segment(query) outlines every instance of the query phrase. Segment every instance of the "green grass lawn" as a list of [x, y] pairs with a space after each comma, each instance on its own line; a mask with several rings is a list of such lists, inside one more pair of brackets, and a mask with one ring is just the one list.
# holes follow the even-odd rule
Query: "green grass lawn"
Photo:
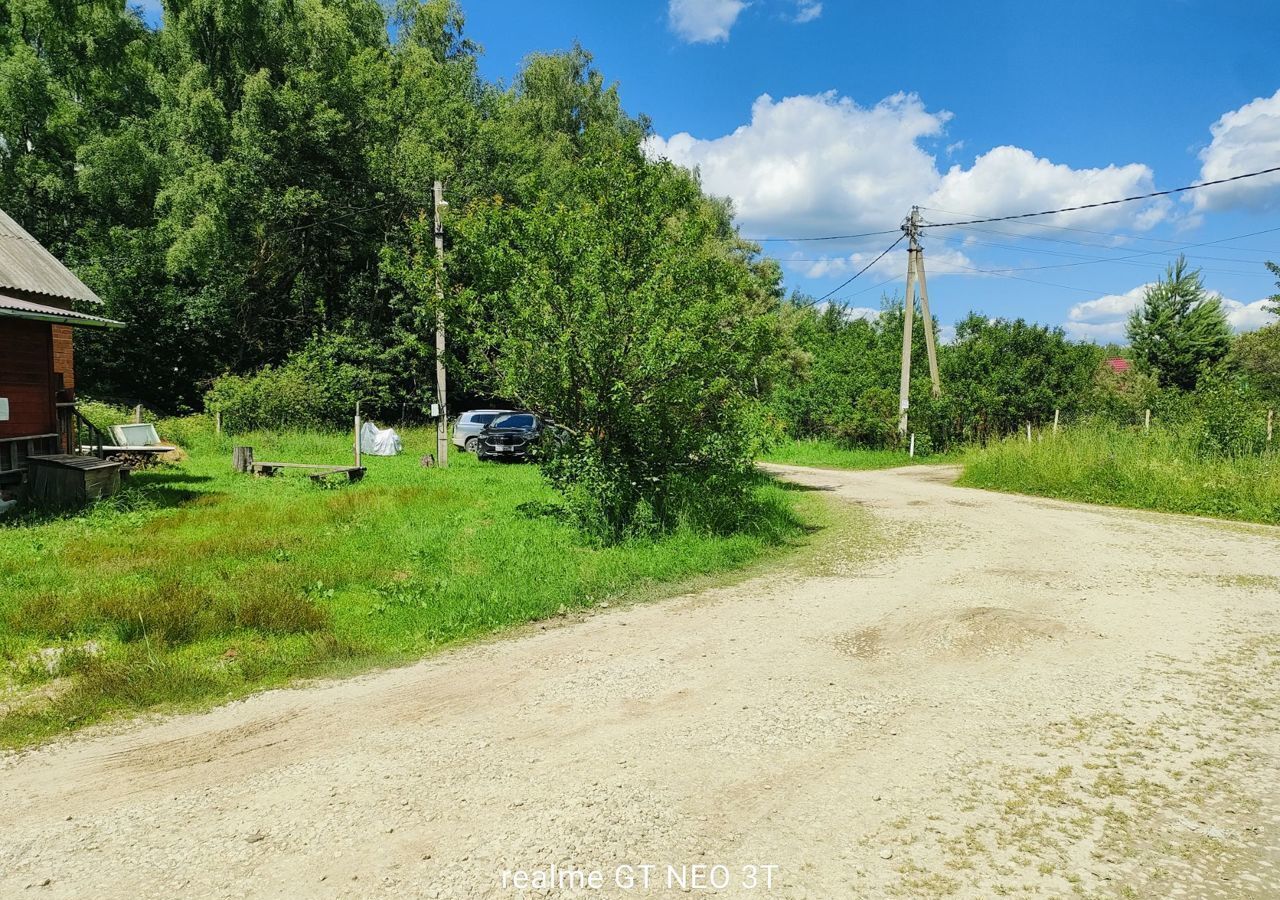
[[[819, 499], [761, 479], [752, 527], [745, 533], [721, 537], [682, 529], [661, 539], [595, 547], [554, 513], [556, 496], [531, 466], [482, 464], [459, 452], [447, 471], [419, 467], [419, 455], [434, 448], [434, 432], [408, 432], [403, 456], [365, 459], [370, 473], [362, 483], [321, 488], [297, 473], [269, 479], [231, 474], [231, 440], [188, 436], [189, 461], [134, 474], [120, 495], [73, 516], [0, 522], [0, 745], [16, 746], [117, 714], [207, 704], [306, 675], [326, 674], [407, 660], [464, 640], [601, 602], [674, 590], [692, 578], [730, 572], [804, 542], [826, 513]], [[254, 446], [257, 459], [340, 464], [350, 460], [350, 437], [318, 434], [255, 434], [234, 441]]]
[[837, 469], [878, 469], [917, 464], [926, 464], [958, 461], [958, 456], [940, 454], [928, 456], [918, 455], [913, 458], [904, 450], [881, 450], [861, 448], [846, 448], [830, 441], [815, 439], [795, 439], [780, 443], [760, 459], [765, 462]]
[[1263, 456], [1200, 458], [1179, 436], [1157, 428], [1148, 433], [1116, 428], [1080, 427], [1030, 443], [1023, 438], [1012, 438], [969, 452], [959, 484], [1002, 491], [1026, 493], [1087, 502], [1280, 525], [1280, 453]]

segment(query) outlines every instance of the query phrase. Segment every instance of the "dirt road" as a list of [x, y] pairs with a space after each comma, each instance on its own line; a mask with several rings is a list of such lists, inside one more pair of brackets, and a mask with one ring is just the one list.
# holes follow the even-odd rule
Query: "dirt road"
[[[0, 897], [603, 897], [706, 893], [735, 897], [1019, 896], [1278, 897], [1280, 886], [1280, 531], [970, 491], [949, 486], [952, 470], [926, 469], [847, 473], [785, 468], [789, 479], [867, 508], [883, 543], [872, 559], [841, 560], [838, 541], [823, 561], [788, 566], [737, 585], [649, 605], [607, 609], [572, 624], [459, 650], [404, 669], [296, 690], [271, 692], [203, 714], [84, 735], [41, 750], [0, 758]], [[565, 888], [519, 890], [549, 879]]]

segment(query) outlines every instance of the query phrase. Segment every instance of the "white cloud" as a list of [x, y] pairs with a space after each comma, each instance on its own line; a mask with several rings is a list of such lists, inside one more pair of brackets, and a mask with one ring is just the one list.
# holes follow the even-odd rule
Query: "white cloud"
[[[994, 215], [1099, 201], [1149, 190], [1154, 181], [1150, 168], [1138, 164], [1078, 170], [1043, 159], [1018, 147], [999, 147], [979, 156], [972, 167], [953, 166], [943, 175], [931, 143], [944, 135], [951, 113], [929, 110], [916, 94], [897, 93], [868, 108], [833, 92], [776, 99], [764, 94], [753, 104], [750, 122], [725, 135], [704, 140], [685, 133], [649, 139], [649, 153], [701, 171], [704, 185], [711, 193], [732, 197], [743, 229], [748, 235], [814, 236], [895, 228], [913, 204], [966, 213]], [[1107, 208], [1060, 217], [1074, 224], [1107, 225], [1123, 222], [1133, 228], [1133, 208]], [[1150, 226], [1167, 214], [1169, 203], [1144, 205], [1139, 227]]]
[[1126, 338], [1126, 325], [1129, 315], [1142, 304], [1144, 293], [1150, 285], [1144, 284], [1120, 295], [1109, 295], [1074, 305], [1068, 313], [1068, 321], [1062, 326], [1069, 336], [1078, 340], [1088, 340], [1100, 343], [1123, 342]]
[[[1202, 181], [1216, 180], [1275, 166], [1280, 158], [1280, 89], [1272, 97], [1257, 99], [1220, 117], [1210, 128], [1213, 137], [1211, 143], [1200, 152]], [[1261, 211], [1280, 210], [1280, 172], [1193, 192], [1193, 208], [1198, 211], [1215, 211], [1239, 208]]]
[[[978, 216], [990, 216], [1074, 206], [1154, 191], [1154, 177], [1150, 168], [1141, 164], [1079, 169], [1038, 157], [1028, 150], [1012, 146], [999, 146], [978, 157], [969, 169], [954, 164], [942, 179], [926, 205]], [[1041, 223], [1069, 222], [1074, 225], [1104, 225], [1132, 218], [1132, 208], [1120, 211], [1112, 206], [1038, 219]], [[1149, 228], [1165, 216], [1170, 206], [1167, 200], [1145, 205], [1132, 227]]]
[[670, 26], [683, 40], [693, 43], [709, 43], [728, 40], [730, 31], [747, 4], [742, 0], [669, 0], [668, 9]]
[[[1150, 285], [1143, 284], [1123, 294], [1106, 296], [1077, 304], [1069, 310], [1068, 321], [1062, 325], [1070, 337], [1102, 343], [1114, 341], [1121, 342], [1126, 340], [1126, 324], [1130, 314], [1141, 306], [1145, 292]], [[1211, 290], [1210, 295], [1218, 298], [1233, 330], [1238, 333], [1256, 330], [1276, 321], [1276, 316], [1266, 310], [1270, 300], [1262, 299], [1248, 304], [1225, 297]]]
[[1239, 332], [1247, 332], [1256, 330], [1276, 322], [1277, 317], [1267, 309], [1271, 301], [1267, 299], [1260, 300], [1247, 304], [1226, 298], [1220, 298], [1225, 313], [1234, 331]]
[[910, 198], [932, 187], [939, 178], [933, 157], [919, 146], [918, 140], [939, 135], [951, 115], [946, 112], [929, 112], [914, 94], [896, 94], [869, 108], [831, 92], [775, 100], [766, 93], [754, 102], [749, 123], [722, 137], [701, 140], [687, 133], [650, 138], [649, 153], [701, 171], [704, 185], [712, 193], [732, 197], [740, 220], [748, 232], [812, 235], [895, 228], [910, 205]]
[[797, 0], [797, 9], [794, 16], [793, 21], [798, 24], [804, 24], [818, 19], [823, 14], [823, 3], [816, 0]]

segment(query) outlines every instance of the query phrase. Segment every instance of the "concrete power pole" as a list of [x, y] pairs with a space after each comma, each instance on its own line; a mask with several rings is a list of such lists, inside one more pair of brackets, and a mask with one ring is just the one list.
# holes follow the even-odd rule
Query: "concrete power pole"
[[904, 306], [904, 332], [901, 362], [899, 433], [905, 435], [908, 431], [908, 422], [911, 358], [916, 284], [918, 282], [933, 397], [942, 392], [937, 360], [936, 344], [928, 297], [923, 252], [918, 240], [921, 226], [919, 207], [913, 207], [911, 213], [902, 226], [909, 239], [906, 290]]
[[443, 272], [444, 260], [444, 234], [442, 212], [448, 205], [443, 198], [443, 183], [437, 180], [434, 184], [434, 235], [438, 266], [436, 281], [436, 297], [438, 306], [436, 328], [436, 374], [437, 396], [437, 466], [448, 467], [448, 432], [447, 377], [445, 362], [446, 345]]

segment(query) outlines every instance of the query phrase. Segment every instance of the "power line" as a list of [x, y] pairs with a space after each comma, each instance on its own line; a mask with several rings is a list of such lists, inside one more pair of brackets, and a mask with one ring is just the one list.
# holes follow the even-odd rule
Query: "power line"
[[[837, 298], [834, 302], [838, 307], [845, 310], [849, 309], [849, 302], [854, 298], [896, 282], [900, 281], [900, 276], [895, 276], [876, 284], [853, 293], [844, 298]], [[808, 306], [813, 304], [805, 304], [802, 306]]]
[[1084, 293], [1096, 297], [1107, 296], [1107, 292], [1076, 287], [1007, 274], [1011, 271], [1024, 271], [1020, 269], [1003, 270], [987, 269], [980, 269], [962, 265], [957, 263], [945, 263], [966, 270], [965, 272], [938, 273], [943, 274], [963, 275], [968, 273], [990, 275], [1012, 279], [1040, 285], [1047, 286]]
[[[1148, 268], [1159, 263], [1153, 260], [1149, 262], [1135, 261], [1125, 257], [1108, 257], [1088, 256], [1079, 253], [1038, 247], [1026, 247], [1014, 244], [974, 240], [958, 237], [938, 236], [937, 239], [963, 248], [974, 247], [988, 247], [1025, 253], [1035, 253], [1101, 264], [1110, 263], [1133, 267]], [[1204, 273], [1246, 277], [1267, 275], [1266, 270], [1257, 261], [1225, 258], [1193, 254], [1188, 257], [1193, 260], [1204, 260], [1230, 262], [1240, 264], [1255, 263], [1259, 266], [1257, 272], [1248, 272], [1214, 268], [1201, 268]]]
[[1277, 227], [1216, 240], [1183, 245], [1177, 248], [1142, 251], [1134, 254], [1103, 259], [1090, 259], [1074, 262], [1040, 266], [1009, 268], [1002, 271], [1025, 271], [1066, 268], [1103, 263], [1118, 262], [1161, 254], [1165, 254], [1195, 249], [1201, 247], [1211, 246], [1263, 234], [1280, 232], [1280, 227]]
[[944, 227], [979, 224], [1030, 218], [1091, 209], [1165, 196], [1279, 172], [1280, 166], [1220, 179], [1195, 184], [1172, 189], [1111, 200], [1044, 211], [975, 219], [967, 221], [942, 223], [926, 223], [920, 227]]
[[[960, 229], [963, 231], [995, 235], [1005, 237], [1089, 248], [1097, 250], [1119, 251], [1127, 249], [1118, 245], [1073, 240], [1036, 234], [1028, 234], [998, 229], [967, 226]], [[1223, 247], [1219, 249], [1245, 253], [1255, 253], [1273, 257], [1280, 254], [1280, 250], [1272, 249], [1235, 247]], [[1186, 242], [1155, 238], [1117, 234], [1116, 237], [1128, 238], [1177, 246]], [[1226, 262], [1253, 264], [1260, 262], [1256, 259], [1200, 256], [1200, 258]], [[1022, 247], [1018, 249], [1032, 250], [1030, 248]], [[1039, 223], [1024, 223], [1028, 225], [1035, 225]], [[1035, 252], [1046, 252], [1041, 249]], [[1006, 245], [1012, 247], [1018, 245]]]
[[821, 297], [813, 301], [810, 305], [822, 302], [851, 283], [867, 271], [887, 255], [907, 236], [905, 232], [901, 232], [896, 240], [887, 248], [868, 264], [844, 282]]
[[899, 233], [900, 229], [893, 229], [854, 234], [812, 237], [745, 237], [741, 239], [754, 243], [787, 242], [793, 243], [800, 242], [815, 242], [845, 240], [850, 240], [870, 237], [885, 236]]

